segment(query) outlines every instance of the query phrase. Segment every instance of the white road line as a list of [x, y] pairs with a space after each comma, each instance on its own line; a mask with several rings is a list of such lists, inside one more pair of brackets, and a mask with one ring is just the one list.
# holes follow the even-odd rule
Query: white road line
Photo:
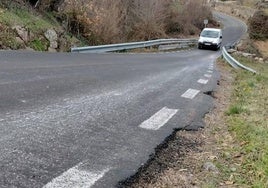
[[205, 74], [204, 76], [208, 78], [211, 78], [213, 76], [209, 74]]
[[209, 73], [213, 73], [213, 71], [211, 70], [206, 71]]
[[204, 79], [200, 79], [196, 82], [203, 84], [207, 84], [208, 82], [209, 81]]
[[177, 109], [169, 109], [166, 107], [163, 108], [148, 119], [139, 125], [139, 127], [146, 129], [155, 130], [157, 130], [166, 124], [178, 111]]
[[192, 99], [200, 92], [200, 90], [190, 89], [188, 89], [185, 93], [180, 96], [182, 97]]
[[79, 170], [79, 165], [73, 167], [54, 179], [43, 187], [44, 188], [89, 188], [92, 186], [107, 173], [110, 169], [106, 169], [101, 171], [94, 172], [90, 172], [83, 170]]

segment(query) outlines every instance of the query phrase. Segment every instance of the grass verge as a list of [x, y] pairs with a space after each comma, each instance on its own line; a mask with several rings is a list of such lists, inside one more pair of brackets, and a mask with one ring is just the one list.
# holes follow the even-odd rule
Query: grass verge
[[231, 166], [236, 166], [237, 170], [235, 173], [230, 172], [225, 175], [231, 176], [234, 183], [242, 187], [268, 187], [268, 109], [268, 65], [264, 64], [256, 63], [252, 60], [241, 57], [235, 57], [242, 63], [253, 68], [259, 72], [259, 74], [253, 75], [252, 73], [242, 70], [238, 70], [234, 83], [234, 90], [232, 96], [232, 104], [226, 112], [225, 114], [227, 123], [228, 123], [230, 133], [232, 134], [235, 141], [234, 147], [228, 148], [225, 152], [233, 154], [232, 158], [225, 158], [229, 162]]
[[32, 12], [23, 7], [18, 7], [20, 8], [5, 9], [1, 9], [0, 7], [0, 21], [5, 24], [12, 27], [12, 26], [19, 25], [26, 27], [32, 31], [32, 32], [36, 33], [44, 31], [48, 28], [52, 28], [55, 27], [55, 23], [52, 24], [51, 22], [43, 18], [40, 18], [40, 16], [31, 14]]

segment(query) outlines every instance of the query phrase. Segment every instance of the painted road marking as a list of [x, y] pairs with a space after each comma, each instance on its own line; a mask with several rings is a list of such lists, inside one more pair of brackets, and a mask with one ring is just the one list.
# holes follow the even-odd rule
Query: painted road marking
[[188, 89], [185, 93], [180, 96], [182, 97], [192, 99], [200, 92], [200, 90], [190, 89]]
[[213, 71], [211, 70], [206, 71], [209, 73], [213, 73]]
[[146, 129], [154, 130], [158, 130], [159, 129], [167, 123], [178, 111], [177, 109], [169, 109], [166, 107], [163, 108], [148, 119], [139, 125], [139, 127]]
[[79, 165], [73, 167], [54, 179], [43, 187], [44, 188], [89, 188], [92, 186], [107, 173], [110, 169], [106, 169], [102, 171], [93, 172], [89, 172], [84, 170], [79, 170]]
[[208, 78], [211, 78], [213, 76], [209, 74], [205, 74], [204, 76]]
[[203, 84], [207, 84], [208, 82], [209, 81], [204, 79], [200, 79], [196, 82]]

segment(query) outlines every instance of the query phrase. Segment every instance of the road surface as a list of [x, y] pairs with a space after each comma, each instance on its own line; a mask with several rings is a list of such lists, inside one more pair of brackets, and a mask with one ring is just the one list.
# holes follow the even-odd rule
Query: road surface
[[[219, 76], [214, 63], [220, 52], [193, 49], [186, 51], [163, 53], [133, 54], [90, 54], [46, 53], [15, 51], [0, 51], [0, 188], [35, 188], [42, 187], [47, 188], [62, 187], [66, 188], [77, 187], [115, 187], [119, 182], [134, 174], [140, 166], [146, 162], [157, 146], [176, 129], [197, 129], [203, 126], [202, 117], [212, 108], [213, 98], [203, 93], [215, 90]], [[217, 13], [218, 18], [225, 26], [223, 32], [224, 44], [230, 44], [236, 41], [245, 30], [245, 26], [239, 21]]]

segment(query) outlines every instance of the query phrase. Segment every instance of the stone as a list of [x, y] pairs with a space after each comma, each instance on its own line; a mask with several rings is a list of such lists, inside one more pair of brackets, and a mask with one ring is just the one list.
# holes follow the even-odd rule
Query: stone
[[263, 58], [259, 58], [259, 60], [257, 60], [261, 63], [264, 63], [264, 59]]
[[17, 25], [11, 28], [14, 30], [15, 30], [19, 37], [26, 43], [29, 41], [30, 35], [29, 37], [30, 33], [29, 30], [21, 26]]
[[229, 49], [226, 51], [230, 54], [237, 52], [237, 50], [233, 49]]
[[44, 34], [46, 38], [50, 43], [50, 48], [56, 49], [57, 47], [58, 49], [58, 36], [55, 30], [53, 29], [48, 29]]
[[54, 53], [58, 51], [54, 48], [49, 47], [48, 50], [48, 52], [54, 52]]
[[24, 49], [27, 51], [35, 51], [33, 48], [27, 47]]
[[242, 53], [242, 56], [247, 57], [252, 57], [256, 56], [256, 54], [244, 53]]
[[15, 39], [18, 44], [24, 44], [24, 42], [20, 37], [16, 37]]
[[238, 170], [234, 167], [233, 166], [230, 170], [233, 172], [236, 172]]
[[203, 166], [204, 170], [213, 172], [214, 173], [219, 173], [219, 171], [217, 167], [212, 163], [210, 162], [206, 162]]

